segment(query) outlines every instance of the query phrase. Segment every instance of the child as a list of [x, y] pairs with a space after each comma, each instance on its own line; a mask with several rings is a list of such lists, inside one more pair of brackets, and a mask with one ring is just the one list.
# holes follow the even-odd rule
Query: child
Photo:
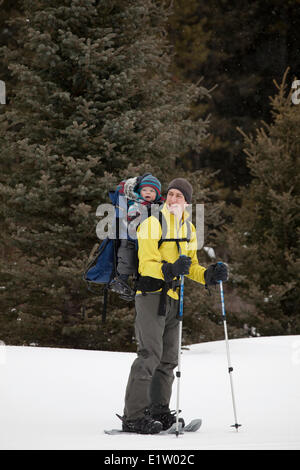
[[[134, 227], [137, 227], [143, 217], [148, 217], [148, 210], [152, 204], [157, 204], [162, 203], [161, 192], [161, 184], [158, 179], [150, 174], [145, 174], [134, 188], [130, 186], [132, 179], [128, 181], [127, 188], [125, 182], [124, 191], [125, 196], [129, 199], [128, 206], [127, 223], [134, 222]], [[121, 239], [117, 254], [117, 276], [110, 282], [109, 286], [111, 290], [120, 294], [125, 300], [134, 300], [135, 291], [127, 284], [130, 275], [136, 274], [137, 254], [135, 239]]]

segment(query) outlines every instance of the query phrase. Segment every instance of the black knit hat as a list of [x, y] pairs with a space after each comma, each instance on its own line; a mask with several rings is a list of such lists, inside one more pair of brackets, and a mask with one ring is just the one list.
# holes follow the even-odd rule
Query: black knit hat
[[168, 186], [167, 192], [171, 189], [176, 189], [180, 191], [184, 196], [185, 199], [188, 204], [192, 204], [192, 197], [193, 189], [191, 185], [186, 179], [182, 178], [176, 178], [170, 182]]

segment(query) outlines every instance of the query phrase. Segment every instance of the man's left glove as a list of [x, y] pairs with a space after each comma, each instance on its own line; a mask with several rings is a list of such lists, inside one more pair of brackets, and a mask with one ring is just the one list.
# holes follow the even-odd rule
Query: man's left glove
[[217, 281], [221, 281], [226, 282], [227, 281], [229, 277], [229, 273], [228, 268], [226, 264], [221, 262], [219, 262], [209, 266], [204, 273], [205, 282], [206, 286], [216, 285], [219, 282]]

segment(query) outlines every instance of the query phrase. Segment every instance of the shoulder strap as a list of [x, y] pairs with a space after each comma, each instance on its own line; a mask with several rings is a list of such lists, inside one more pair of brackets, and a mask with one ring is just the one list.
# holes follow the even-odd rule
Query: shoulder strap
[[180, 238], [182, 239], [174, 238], [166, 238], [167, 230], [167, 225], [163, 214], [160, 210], [159, 215], [159, 220], [162, 230], [162, 234], [160, 239], [158, 243], [158, 248], [160, 248], [161, 244], [164, 242], [168, 242], [173, 241], [171, 242], [176, 242], [178, 248], [179, 246], [179, 242], [183, 241], [187, 241], [189, 244], [191, 237], [191, 225], [190, 221], [186, 221], [187, 229], [187, 233], [186, 238]]
[[187, 228], [187, 241], [190, 242], [191, 238], [191, 223], [188, 219], [186, 222]]
[[159, 249], [161, 245], [165, 240], [167, 232], [167, 230], [165, 218], [162, 213], [163, 212], [159, 211], [158, 217], [162, 232], [161, 237], [158, 243], [158, 247]]
[[162, 233], [161, 232], [161, 237], [159, 241], [158, 242], [158, 248], [160, 248], [161, 244], [165, 242], [175, 242], [177, 243], [181, 241], [185, 241], [190, 242], [191, 236], [191, 225], [190, 221], [186, 221], [187, 227], [187, 234], [186, 238], [180, 238], [182, 239], [174, 238], [166, 238], [167, 232], [167, 225], [166, 220], [161, 210], [159, 210], [158, 215], [156, 214], [151, 214], [151, 210], [152, 209], [148, 208], [148, 217], [152, 215], [157, 218], [160, 224]]

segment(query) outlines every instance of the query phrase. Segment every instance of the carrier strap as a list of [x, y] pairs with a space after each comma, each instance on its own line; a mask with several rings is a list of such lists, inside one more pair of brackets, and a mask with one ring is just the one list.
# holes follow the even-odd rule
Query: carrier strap
[[136, 288], [142, 292], [142, 295], [146, 295], [149, 292], [153, 292], [157, 291], [161, 288], [160, 295], [160, 299], [158, 315], [165, 316], [166, 312], [166, 305], [167, 293], [169, 289], [173, 289], [174, 291], [178, 288], [180, 284], [178, 278], [171, 281], [167, 282], [161, 279], [154, 278], [149, 276], [139, 276], [136, 284]]
[[[148, 276], [138, 276], [138, 280], [136, 285], [138, 290], [141, 290], [143, 295], [146, 295], [147, 292], [152, 292], [161, 289], [160, 296], [160, 301], [158, 315], [165, 316], [166, 314], [166, 309], [167, 293], [169, 289], [173, 289], [175, 291], [180, 285], [179, 278], [176, 279], [169, 282], [159, 279]], [[158, 249], [165, 242], [175, 242], [177, 246], [178, 252], [180, 255], [180, 242], [187, 241], [189, 244], [191, 236], [191, 226], [189, 221], [186, 221], [187, 227], [187, 236], [184, 238], [166, 238], [167, 230], [167, 225], [164, 216], [160, 210], [158, 214], [158, 219], [160, 223], [162, 230], [162, 234], [161, 238], [158, 243]]]
[[177, 245], [179, 251], [179, 242], [183, 242], [185, 241], [189, 243], [191, 238], [191, 228], [190, 221], [186, 220], [188, 221], [185, 222], [187, 226], [187, 236], [184, 238], [178, 239], [180, 238], [166, 238], [167, 230], [167, 224], [164, 216], [162, 212], [160, 210], [158, 214], [158, 219], [162, 229], [162, 234], [160, 239], [158, 243], [158, 248], [160, 248], [161, 244], [164, 242], [175, 242]]

